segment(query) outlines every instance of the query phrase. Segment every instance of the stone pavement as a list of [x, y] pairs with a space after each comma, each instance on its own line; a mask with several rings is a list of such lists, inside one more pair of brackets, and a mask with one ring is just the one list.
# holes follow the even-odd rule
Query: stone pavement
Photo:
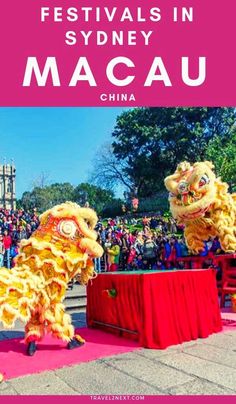
[[[141, 349], [131, 353], [123, 354], [73, 366], [13, 379], [0, 384], [0, 395], [95, 395], [104, 394], [173, 395], [236, 395], [236, 331], [228, 331], [223, 333], [215, 334], [206, 339], [201, 339], [163, 350], [157, 350]], [[14, 331], [0, 331], [0, 339], [11, 338], [22, 335], [22, 329], [19, 323]], [[75, 327], [85, 327], [85, 313], [73, 313], [72, 316]]]

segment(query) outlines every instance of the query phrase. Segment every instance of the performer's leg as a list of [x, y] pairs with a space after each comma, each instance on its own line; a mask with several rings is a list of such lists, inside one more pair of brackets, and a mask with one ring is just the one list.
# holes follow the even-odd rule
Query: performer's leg
[[25, 341], [27, 344], [27, 352], [29, 356], [33, 356], [36, 350], [36, 342], [40, 340], [41, 340], [44, 335], [44, 326], [45, 325], [40, 322], [40, 317], [39, 313], [34, 313], [31, 317], [25, 328]]
[[84, 344], [85, 340], [79, 335], [75, 335], [73, 326], [71, 323], [71, 319], [70, 315], [66, 314], [65, 311], [64, 304], [59, 303], [49, 310], [51, 310], [50, 314], [54, 317], [54, 321], [49, 323], [48, 328], [54, 337], [61, 339], [66, 342], [68, 342], [68, 349], [72, 349], [80, 346]]

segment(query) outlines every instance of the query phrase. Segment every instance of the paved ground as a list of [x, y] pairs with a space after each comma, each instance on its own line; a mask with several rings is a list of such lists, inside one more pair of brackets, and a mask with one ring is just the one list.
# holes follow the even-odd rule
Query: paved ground
[[[216, 334], [207, 338], [169, 348], [163, 351], [157, 350], [140, 349], [139, 351], [107, 358], [60, 369], [53, 371], [44, 372], [40, 374], [16, 378], [0, 384], [0, 395], [64, 395], [129, 394], [152, 395], [236, 395], [236, 330], [224, 333]], [[14, 332], [0, 331], [0, 339], [14, 337], [22, 335], [22, 327], [18, 324]], [[76, 327], [85, 326], [85, 313], [74, 313], [72, 317]]]

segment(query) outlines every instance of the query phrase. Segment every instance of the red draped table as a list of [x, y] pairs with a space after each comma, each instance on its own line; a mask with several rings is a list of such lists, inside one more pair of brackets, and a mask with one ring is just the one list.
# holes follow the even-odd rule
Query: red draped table
[[177, 344], [199, 338], [205, 338], [213, 333], [221, 331], [222, 327], [215, 276], [215, 271], [211, 269], [203, 270], [159, 271], [153, 271], [125, 273], [110, 273], [100, 274], [90, 282], [87, 288], [87, 322], [89, 327], [95, 327], [132, 337], [138, 340], [143, 347], [161, 349]]

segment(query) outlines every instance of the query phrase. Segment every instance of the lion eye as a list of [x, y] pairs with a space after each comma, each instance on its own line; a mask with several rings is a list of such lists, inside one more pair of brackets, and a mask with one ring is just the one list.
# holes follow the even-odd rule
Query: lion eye
[[184, 181], [182, 182], [180, 182], [178, 186], [178, 190], [180, 194], [186, 193], [188, 190], [188, 183]]
[[202, 176], [199, 182], [199, 187], [203, 187], [204, 186], [210, 182], [209, 178], [206, 174]]
[[74, 238], [76, 234], [77, 230], [77, 227], [75, 223], [71, 220], [64, 220], [59, 223], [58, 228], [59, 233], [65, 237], [70, 238]]

